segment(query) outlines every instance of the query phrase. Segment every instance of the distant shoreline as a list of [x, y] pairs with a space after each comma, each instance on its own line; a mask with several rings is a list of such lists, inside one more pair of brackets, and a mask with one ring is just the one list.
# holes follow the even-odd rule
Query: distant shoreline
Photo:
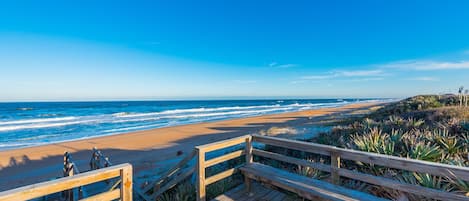
[[71, 153], [79, 169], [87, 170], [92, 147], [98, 147], [115, 164], [129, 162], [133, 164], [135, 172], [166, 167], [158, 167], [158, 162], [176, 158], [178, 152], [187, 153], [195, 146], [247, 134], [252, 134], [276, 126], [286, 126], [293, 127], [309, 125], [316, 120], [314, 118], [324, 115], [343, 112], [373, 106], [381, 103], [362, 103], [358, 104], [349, 104], [341, 107], [320, 109], [258, 116], [184, 125], [174, 126], [107, 136], [31, 147], [0, 151], [0, 178], [4, 178], [0, 182], [0, 191], [41, 181], [61, 176], [63, 152], [67, 151]]

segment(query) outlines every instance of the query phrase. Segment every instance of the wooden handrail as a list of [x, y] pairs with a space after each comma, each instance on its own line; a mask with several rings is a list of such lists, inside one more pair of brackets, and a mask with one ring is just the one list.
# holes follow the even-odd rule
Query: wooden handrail
[[469, 181], [469, 167], [464, 167], [432, 162], [394, 156], [380, 154], [340, 148], [332, 146], [319, 144], [286, 139], [271, 137], [257, 135], [253, 135], [253, 141], [285, 148], [313, 153], [330, 156], [333, 153], [337, 153], [340, 158], [350, 160], [379, 165], [387, 167], [422, 173], [427, 173], [433, 175], [446, 177], [456, 179], [460, 179], [465, 181]]
[[329, 156], [331, 156], [331, 162], [330, 166], [325, 164], [312, 162], [279, 154], [257, 149], [252, 150], [255, 155], [289, 163], [313, 168], [331, 173], [332, 183], [338, 184], [341, 176], [393, 189], [401, 191], [438, 199], [447, 200], [469, 200], [469, 197], [458, 194], [406, 183], [395, 180], [363, 173], [346, 169], [340, 167], [340, 158], [349, 160], [380, 165], [386, 167], [400, 169], [415, 172], [426, 173], [433, 175], [459, 179], [469, 181], [469, 168], [449, 165], [392, 156], [340, 148], [332, 146], [318, 144], [258, 135], [253, 135], [253, 142], [258, 142], [284, 148], [302, 151]]
[[123, 164], [79, 174], [50, 181], [43, 182], [18, 188], [2, 192], [0, 192], [0, 201], [17, 200], [28, 200], [48, 195], [55, 193], [98, 182], [117, 177], [121, 177], [122, 180], [120, 189], [118, 194], [115, 192], [106, 192], [94, 196], [98, 196], [105, 197], [106, 199], [111, 200], [119, 198], [124, 201], [132, 201], [132, 166], [127, 163]]
[[205, 164], [205, 168], [210, 167], [223, 162], [229, 160], [239, 157], [246, 154], [246, 151], [244, 150], [240, 150], [227, 154], [223, 155], [219, 157], [214, 158], [206, 161]]
[[[109, 158], [104, 156], [101, 152], [100, 150], [95, 147], [93, 147], [93, 151], [92, 156], [90, 160], [90, 169], [93, 170], [102, 168], [112, 166], [112, 164], [109, 160]], [[101, 164], [101, 160], [104, 161], [104, 164]]]
[[199, 146], [196, 147], [196, 149], [200, 150], [206, 153], [207, 152], [209, 152], [220, 149], [236, 145], [247, 142], [246, 141], [246, 138], [250, 138], [250, 135], [246, 135], [242, 136], [230, 139], [220, 141], [212, 143]]
[[[240, 166], [235, 167], [212, 176], [206, 179], [205, 170], [206, 168], [241, 156], [245, 155], [248, 162], [253, 161], [248, 157], [252, 157], [251, 153], [252, 153], [251, 139], [251, 135], [247, 135], [239, 137], [222, 141], [195, 147], [197, 159], [196, 164], [196, 189], [197, 201], [206, 201], [206, 186], [213, 183], [225, 178], [229, 177], [238, 172]], [[222, 156], [211, 159], [206, 162], [205, 153], [241, 144], [246, 142], [246, 147], [244, 150], [240, 150], [229, 153]]]
[[307, 160], [300, 159], [291, 157], [276, 153], [266, 151], [257, 149], [253, 149], [253, 155], [259, 156], [285, 162], [305, 167], [309, 167], [315, 169], [316, 169], [327, 172], [331, 172], [332, 170], [331, 166], [319, 163], [307, 161]]

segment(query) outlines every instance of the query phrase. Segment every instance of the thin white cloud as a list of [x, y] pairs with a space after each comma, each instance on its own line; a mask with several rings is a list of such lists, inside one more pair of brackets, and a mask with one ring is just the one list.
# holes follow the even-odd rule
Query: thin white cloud
[[280, 64], [276, 62], [273, 62], [269, 64], [269, 67], [280, 68], [289, 68], [299, 66], [296, 64]]
[[415, 78], [411, 78], [408, 80], [421, 81], [439, 81], [439, 78], [433, 77], [413, 77]]
[[405, 61], [402, 61], [385, 64], [379, 65], [377, 67], [386, 68], [404, 69], [409, 70], [417, 70], [421, 71], [428, 70], [444, 70], [465, 69], [469, 69], [469, 61], [442, 61], [422, 60], [409, 60]]
[[344, 81], [359, 82], [374, 81], [384, 80], [384, 78], [382, 77], [372, 77], [368, 78], [364, 78], [352, 79], [346, 80]]
[[[425, 59], [404, 60], [380, 64], [374, 64], [363, 66], [358, 66], [355, 68], [365, 69], [369, 70], [336, 70], [315, 74], [302, 76], [298, 80], [326, 80], [349, 81], [359, 82], [360, 81], [375, 81], [384, 80], [385, 77], [397, 74], [401, 75], [403, 70], [420, 71], [454, 70], [458, 70], [469, 69], [469, 59], [467, 56], [463, 56], [458, 60], [447, 60]], [[424, 81], [439, 81], [440, 79], [436, 77], [428, 77], [423, 76], [419, 77], [408, 78], [407, 80]], [[469, 55], [469, 50], [462, 52], [462, 55]], [[300, 83], [297, 79], [294, 83]], [[460, 51], [459, 55], [461, 55]]]
[[336, 77], [335, 75], [311, 75], [309, 76], [305, 76], [301, 77], [301, 79], [306, 80], [317, 80], [330, 79]]
[[376, 78], [380, 78], [387, 75], [383, 70], [358, 70], [354, 71], [346, 70], [335, 70], [337, 71], [333, 71], [320, 75], [313, 75], [305, 76], [301, 77], [301, 79], [308, 80], [320, 80], [337, 78], [352, 77], [366, 77], [361, 79], [363, 79], [367, 78], [370, 80], [379, 80]]
[[353, 77], [370, 76], [384, 76], [384, 72], [381, 70], [359, 70], [355, 71], [335, 71], [338, 76]]
[[299, 66], [296, 64], [283, 64], [281, 65], [277, 65], [276, 68], [289, 68]]

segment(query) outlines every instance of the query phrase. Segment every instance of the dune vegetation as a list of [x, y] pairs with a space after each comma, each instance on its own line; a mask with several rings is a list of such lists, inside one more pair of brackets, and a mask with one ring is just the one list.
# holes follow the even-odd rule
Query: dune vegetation
[[[439, 96], [434, 95], [412, 97], [398, 102], [389, 104], [368, 115], [364, 118], [348, 119], [337, 125], [329, 132], [322, 133], [309, 141], [317, 143], [332, 145], [345, 148], [377, 153], [421, 160], [449, 164], [459, 166], [469, 166], [468, 152], [469, 136], [469, 107], [465, 106], [466, 98], [452, 95]], [[347, 167], [352, 167], [361, 171], [399, 180], [405, 182], [446, 191], [458, 192], [469, 196], [469, 183], [464, 181], [405, 171], [363, 164], [346, 164]], [[396, 199], [404, 197], [410, 200], [421, 200], [430, 199], [400, 193], [380, 187], [353, 183], [353, 181], [343, 181], [354, 184], [352, 186], [379, 196]]]

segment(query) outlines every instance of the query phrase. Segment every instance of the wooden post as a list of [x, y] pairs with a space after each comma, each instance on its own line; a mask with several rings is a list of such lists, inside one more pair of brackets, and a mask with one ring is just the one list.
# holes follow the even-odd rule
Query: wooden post
[[205, 175], [205, 154], [204, 150], [200, 149], [196, 147], [197, 157], [197, 162], [196, 166], [197, 174], [196, 181], [197, 201], [205, 201], [206, 199], [206, 194]]
[[[64, 155], [64, 161], [63, 176], [65, 177], [69, 177], [74, 175], [74, 166], [72, 162], [71, 161], [71, 156], [69, 152], [65, 152]], [[74, 201], [74, 189], [70, 189], [65, 191], [64, 190], [63, 196], [65, 200], [70, 201]]]
[[132, 184], [132, 166], [128, 166], [121, 169], [120, 173], [121, 179], [121, 189], [120, 187], [121, 199], [123, 201], [132, 201], [132, 191], [133, 193]]
[[93, 150], [92, 157], [91, 157], [89, 165], [90, 165], [90, 170], [94, 170], [98, 169], [97, 164], [97, 163], [99, 159], [99, 157], [97, 155], [97, 148], [95, 147], [93, 147]]
[[340, 176], [337, 169], [340, 168], [340, 157], [339, 153], [335, 152], [331, 152], [331, 171], [332, 183], [336, 185], [340, 185]]
[[[250, 136], [246, 138], [245, 149], [246, 165], [247, 165], [253, 162], [252, 147], [252, 137]], [[246, 191], [249, 195], [251, 191], [251, 182], [248, 176], [246, 175], [244, 175], [245, 184], [246, 188]]]

